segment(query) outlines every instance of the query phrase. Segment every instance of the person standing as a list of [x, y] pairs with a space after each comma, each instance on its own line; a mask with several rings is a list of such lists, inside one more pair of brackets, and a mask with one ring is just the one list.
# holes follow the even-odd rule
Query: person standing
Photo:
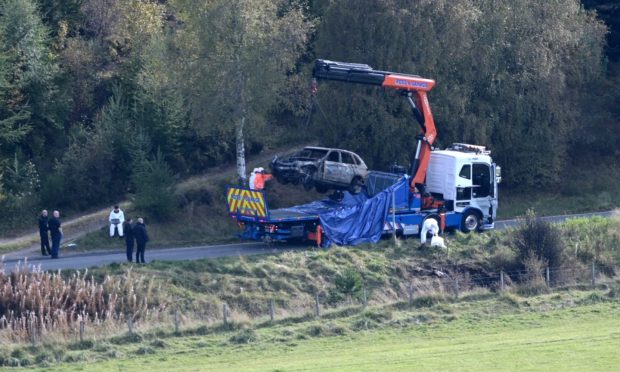
[[259, 167], [254, 180], [254, 187], [250, 187], [254, 190], [263, 190], [265, 187], [265, 183], [273, 178], [272, 174], [267, 174], [264, 169], [265, 168]]
[[58, 259], [59, 252], [60, 242], [62, 238], [62, 230], [60, 218], [60, 214], [58, 210], [53, 210], [53, 217], [48, 221], [48, 225], [51, 237], [51, 259]]
[[50, 244], [49, 240], [48, 215], [48, 211], [43, 209], [38, 219], [38, 223], [41, 243], [41, 252], [43, 256], [47, 256], [51, 254]]
[[129, 216], [123, 224], [123, 228], [126, 246], [126, 255], [128, 262], [132, 262], [134, 245], [134, 236], [133, 231], [132, 220]]
[[110, 228], [110, 237], [114, 237], [117, 230], [119, 237], [123, 237], [123, 224], [125, 220], [123, 211], [119, 207], [118, 205], [115, 205], [109, 216]]
[[145, 263], [144, 253], [145, 253], [146, 244], [149, 240], [149, 238], [144, 222], [143, 218], [138, 218], [136, 223], [133, 227], [133, 234], [135, 238], [137, 251], [136, 252], [136, 262]]

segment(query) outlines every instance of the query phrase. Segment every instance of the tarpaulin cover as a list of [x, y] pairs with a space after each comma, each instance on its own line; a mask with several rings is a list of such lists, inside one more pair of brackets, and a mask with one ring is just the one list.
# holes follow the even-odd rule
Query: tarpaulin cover
[[382, 234], [385, 220], [392, 201], [392, 194], [396, 192], [396, 198], [400, 199], [400, 196], [407, 193], [408, 189], [408, 182], [405, 177], [393, 185], [369, 198], [362, 194], [352, 195], [345, 193], [345, 197], [340, 208], [328, 210], [319, 214], [320, 221], [329, 243], [334, 243], [338, 245], [355, 245], [367, 242], [377, 242], [380, 238]]

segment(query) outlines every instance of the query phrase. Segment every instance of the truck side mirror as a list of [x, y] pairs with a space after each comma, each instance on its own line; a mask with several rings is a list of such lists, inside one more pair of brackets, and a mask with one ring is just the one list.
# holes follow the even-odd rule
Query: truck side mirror
[[497, 165], [496, 166], [495, 173], [496, 183], [498, 184], [500, 183], [502, 178], [501, 175], [501, 167]]

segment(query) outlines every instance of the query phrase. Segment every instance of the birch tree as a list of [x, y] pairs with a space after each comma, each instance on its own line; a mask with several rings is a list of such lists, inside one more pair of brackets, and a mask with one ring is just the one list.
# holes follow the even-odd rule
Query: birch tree
[[215, 0], [205, 3], [201, 1], [178, 1], [179, 17], [188, 26], [179, 32], [180, 44], [188, 47], [183, 62], [185, 80], [194, 119], [199, 131], [224, 133], [228, 139], [233, 138], [237, 167], [239, 182], [246, 183], [245, 151], [247, 134], [262, 129], [269, 130], [264, 119], [286, 84], [286, 75], [292, 73], [299, 57], [304, 52], [312, 26], [299, 7], [290, 5], [288, 1], [258, 0]]

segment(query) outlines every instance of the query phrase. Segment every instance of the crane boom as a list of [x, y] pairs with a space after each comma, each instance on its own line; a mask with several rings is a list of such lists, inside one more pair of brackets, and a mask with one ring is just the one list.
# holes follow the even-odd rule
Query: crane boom
[[414, 116], [420, 125], [421, 130], [417, 138], [417, 146], [411, 170], [412, 179], [410, 185], [412, 189], [416, 187], [423, 191], [431, 150], [437, 133], [427, 94], [435, 84], [435, 80], [422, 78], [416, 75], [403, 74], [378, 70], [374, 70], [371, 66], [364, 64], [339, 62], [317, 59], [313, 71], [314, 79], [331, 80], [362, 84], [380, 86], [397, 90], [406, 98], [412, 108]]

